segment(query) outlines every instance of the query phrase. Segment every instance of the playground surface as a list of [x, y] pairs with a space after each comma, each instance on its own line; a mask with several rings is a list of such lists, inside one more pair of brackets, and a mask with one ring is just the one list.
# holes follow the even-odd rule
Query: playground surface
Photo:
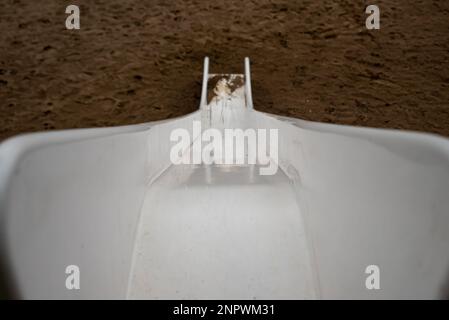
[[375, 1], [381, 10], [381, 30], [368, 31], [365, 27], [365, 1], [340, 0], [266, 1], [227, 1], [222, 3], [190, 0], [180, 2], [126, 0], [78, 1], [81, 11], [81, 30], [65, 30], [65, 4], [51, 0], [35, 1], [15, 0], [0, 3], [0, 93], [0, 140], [20, 133], [59, 129], [110, 126], [140, 123], [183, 115], [196, 110], [200, 100], [201, 66], [204, 56], [209, 56], [214, 63], [211, 72], [240, 72], [242, 57], [251, 56], [252, 66], [254, 106], [258, 110], [308, 120], [362, 126], [392, 128], [432, 132], [449, 136], [449, 2], [435, 1]]

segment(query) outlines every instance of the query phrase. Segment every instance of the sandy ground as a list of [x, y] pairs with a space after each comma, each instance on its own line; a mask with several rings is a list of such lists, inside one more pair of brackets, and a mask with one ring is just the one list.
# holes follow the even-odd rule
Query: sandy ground
[[311, 120], [355, 125], [419, 130], [449, 135], [449, 2], [434, 0], [375, 0], [381, 9], [381, 31], [367, 31], [365, 27], [367, 1], [342, 0], [204, 1], [80, 0], [73, 3], [81, 7], [81, 31], [65, 30], [65, 7], [73, 2], [51, 0], [1, 0], [0, 8], [0, 140], [19, 133], [55, 129], [131, 124], [178, 116], [195, 110], [199, 104], [202, 58], [207, 55], [211, 58], [211, 72], [243, 72], [243, 57], [248, 56], [252, 59], [254, 106], [259, 110]]

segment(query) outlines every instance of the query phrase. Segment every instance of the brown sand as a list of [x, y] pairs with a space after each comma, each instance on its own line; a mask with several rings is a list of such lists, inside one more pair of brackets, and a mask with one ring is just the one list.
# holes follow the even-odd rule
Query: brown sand
[[204, 1], [83, 0], [75, 1], [81, 7], [81, 31], [65, 30], [65, 7], [73, 2], [50, 0], [2, 0], [0, 4], [0, 140], [19, 133], [52, 129], [106, 126], [140, 123], [185, 114], [196, 109], [199, 103], [203, 56], [211, 57], [211, 72], [243, 72], [243, 57], [248, 56], [252, 59], [254, 106], [259, 110], [311, 120], [356, 125], [420, 130], [449, 135], [449, 2], [434, 0], [375, 0], [381, 9], [381, 31], [366, 31], [365, 24], [367, 1], [342, 0]]

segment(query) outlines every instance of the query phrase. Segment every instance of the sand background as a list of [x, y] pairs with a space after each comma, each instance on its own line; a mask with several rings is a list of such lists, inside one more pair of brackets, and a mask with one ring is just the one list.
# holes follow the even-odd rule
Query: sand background
[[[255, 108], [262, 111], [317, 121], [364, 126], [417, 130], [449, 135], [449, 2], [434, 0], [378, 0], [371, 2], [358, 0], [218, 1], [190, 0], [186, 1], [100, 0], [93, 1], [19, 0], [1, 0], [0, 8], [0, 140], [20, 133], [56, 129], [109, 126], [139, 123], [182, 115], [197, 109], [200, 97], [202, 62], [205, 55], [211, 58], [211, 72], [243, 72], [243, 57], [250, 56], [252, 63], [253, 91]], [[65, 30], [65, 6], [76, 3], [81, 8], [81, 31]], [[377, 4], [381, 10], [381, 31], [368, 31], [365, 27], [365, 9], [368, 4]]]

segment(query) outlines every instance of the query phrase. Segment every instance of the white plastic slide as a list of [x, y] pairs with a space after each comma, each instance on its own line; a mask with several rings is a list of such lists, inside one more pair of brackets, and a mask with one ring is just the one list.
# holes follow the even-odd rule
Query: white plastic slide
[[[28, 299], [329, 299], [339, 298], [348, 299], [446, 298], [449, 294], [449, 140], [428, 134], [352, 127], [317, 123], [266, 114], [254, 110], [252, 103], [249, 59], [245, 60], [245, 75], [209, 75], [209, 61], [205, 58], [201, 109], [185, 117], [125, 127], [60, 131], [24, 135], [10, 139], [0, 145], [0, 237], [3, 286], [18, 297]], [[250, 152], [246, 149], [243, 159], [233, 154], [231, 163], [190, 162], [196, 143], [204, 144], [203, 136], [196, 131], [195, 124], [222, 133], [229, 129], [277, 131], [278, 145], [270, 140], [267, 162], [249, 163]], [[188, 132], [191, 141], [176, 153], [178, 162], [173, 161], [174, 133]]]

